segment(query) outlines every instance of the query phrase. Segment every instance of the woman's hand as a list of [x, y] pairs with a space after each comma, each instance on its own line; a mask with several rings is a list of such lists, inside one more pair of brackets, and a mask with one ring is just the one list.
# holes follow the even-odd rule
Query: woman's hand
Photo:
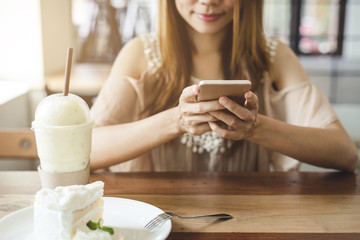
[[258, 99], [256, 95], [250, 91], [244, 94], [246, 99], [244, 107], [226, 97], [220, 97], [219, 103], [232, 113], [227, 113], [223, 111], [218, 111], [210, 112], [210, 114], [227, 125], [229, 127], [223, 128], [220, 125], [213, 121], [209, 123], [210, 128], [220, 136], [224, 138], [235, 140], [240, 140], [248, 138], [252, 134], [253, 130], [257, 127], [258, 123], [257, 115], [258, 111]]
[[178, 115], [179, 125], [182, 132], [188, 132], [194, 135], [200, 135], [206, 132], [211, 130], [208, 122], [213, 122], [219, 120], [208, 112], [224, 109], [223, 105], [220, 105], [218, 100], [210, 101], [198, 102], [196, 98], [199, 92], [199, 89], [197, 85], [193, 85], [185, 88], [182, 93], [179, 100], [178, 111]]

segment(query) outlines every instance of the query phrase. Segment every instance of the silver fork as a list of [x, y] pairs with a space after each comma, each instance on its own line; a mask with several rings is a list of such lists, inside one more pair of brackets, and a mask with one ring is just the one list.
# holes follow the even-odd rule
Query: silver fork
[[224, 219], [228, 219], [232, 218], [232, 216], [228, 214], [214, 214], [210, 215], [194, 216], [180, 216], [174, 213], [170, 212], [165, 212], [160, 214], [148, 222], [148, 223], [143, 227], [148, 230], [152, 230], [157, 227], [161, 226], [162, 224], [166, 222], [166, 220], [176, 217], [183, 219], [187, 219], [206, 218], [211, 218]]

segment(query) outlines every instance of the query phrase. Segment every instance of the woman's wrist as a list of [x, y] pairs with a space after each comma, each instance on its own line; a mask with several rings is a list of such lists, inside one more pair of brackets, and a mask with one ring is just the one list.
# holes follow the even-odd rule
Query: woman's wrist
[[171, 115], [171, 120], [173, 127], [174, 130], [176, 134], [180, 135], [184, 133], [184, 131], [182, 127], [181, 128], [180, 113], [178, 106], [171, 108], [168, 110]]
[[261, 134], [263, 130], [262, 130], [265, 118], [263, 115], [259, 114], [257, 115], [257, 119], [253, 127], [251, 132], [247, 135], [246, 140], [251, 141], [249, 142], [254, 142], [256, 143], [258, 141], [262, 134]]

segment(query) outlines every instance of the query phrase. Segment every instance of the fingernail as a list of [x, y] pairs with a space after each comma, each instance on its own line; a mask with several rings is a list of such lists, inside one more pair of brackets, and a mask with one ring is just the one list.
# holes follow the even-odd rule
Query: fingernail
[[226, 104], [228, 101], [229, 100], [225, 97], [220, 97], [219, 101], [221, 105], [222, 104]]
[[246, 98], [250, 99], [250, 97], [251, 99], [253, 95], [252, 92], [250, 92], [250, 91], [246, 93]]

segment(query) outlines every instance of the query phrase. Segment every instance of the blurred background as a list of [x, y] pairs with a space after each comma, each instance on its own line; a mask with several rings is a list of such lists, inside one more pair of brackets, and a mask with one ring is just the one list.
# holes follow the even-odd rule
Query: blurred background
[[[124, 44], [135, 36], [154, 31], [156, 26], [157, 0], [8, 0], [0, 0], [0, 129], [8, 129], [29, 128], [34, 117], [35, 108], [41, 99], [52, 93], [62, 92], [67, 48], [74, 47], [74, 57], [69, 91], [80, 96], [91, 106], [102, 84], [108, 76], [112, 63]], [[266, 34], [280, 39], [294, 50], [311, 79], [322, 89], [336, 110], [340, 119], [351, 137], [360, 149], [360, 29], [360, 0], [265, 0], [264, 24]], [[37, 164], [33, 161], [21, 160], [0, 160], [0, 170], [21, 169], [35, 169]], [[302, 171], [322, 171], [325, 170], [303, 164]]]

